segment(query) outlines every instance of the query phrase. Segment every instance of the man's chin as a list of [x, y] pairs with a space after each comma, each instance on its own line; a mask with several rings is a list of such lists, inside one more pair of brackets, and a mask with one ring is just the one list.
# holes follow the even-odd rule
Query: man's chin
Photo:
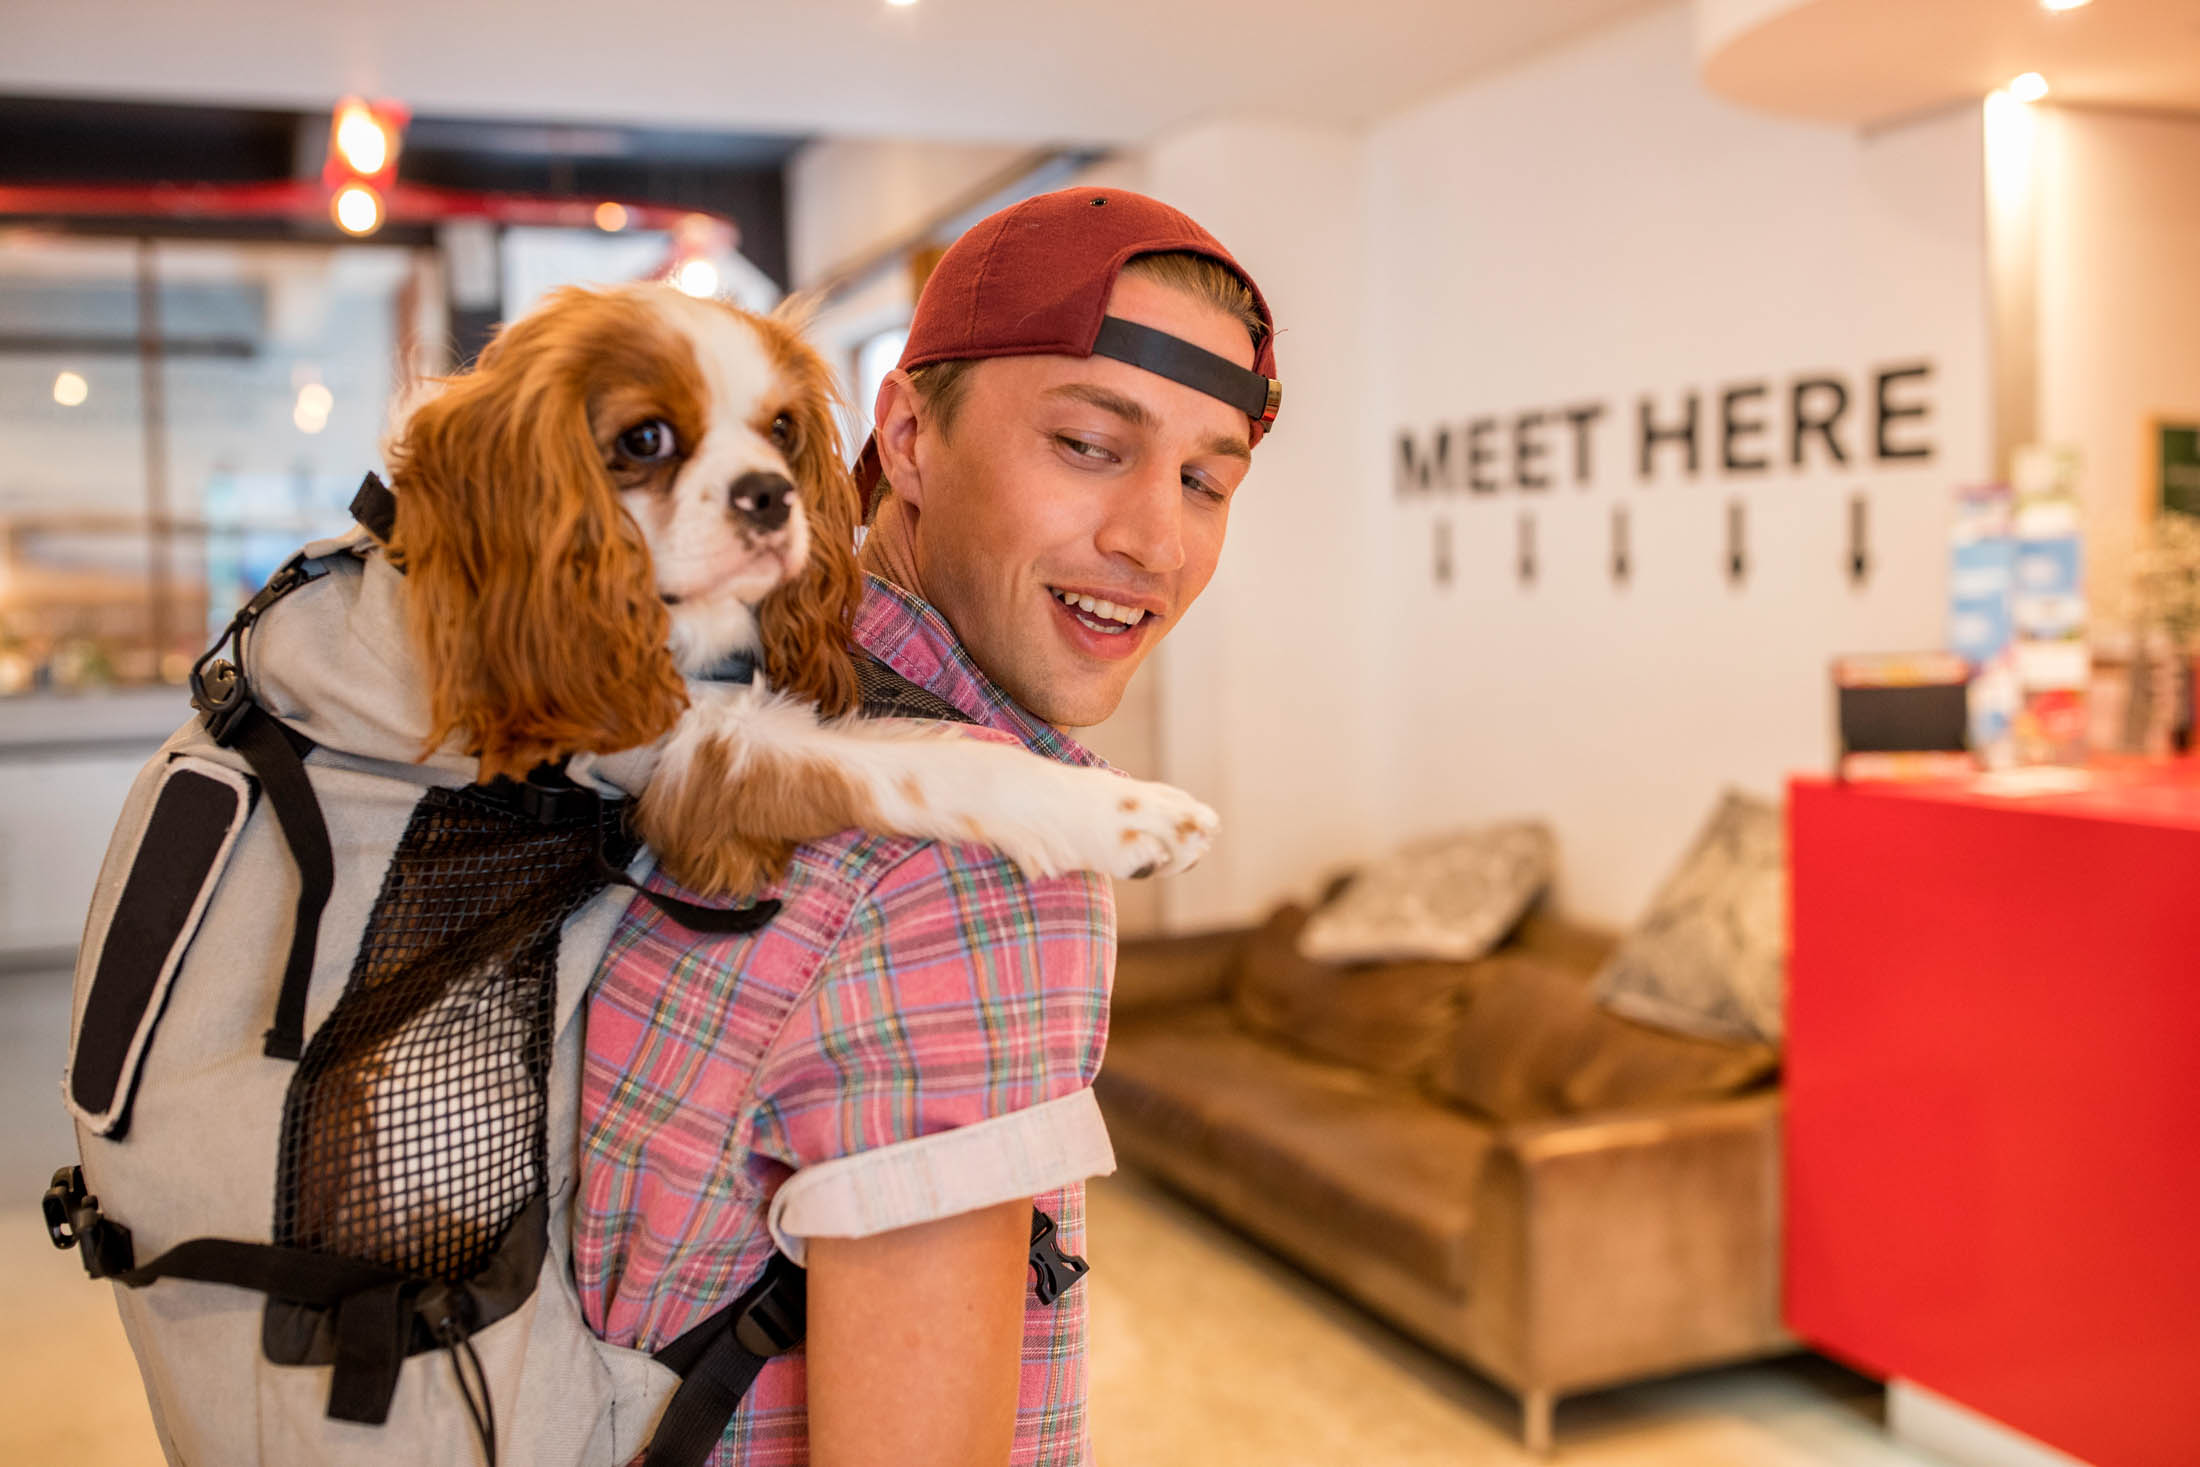
[[1136, 664], [1129, 667], [1111, 667], [1099, 673], [1082, 670], [1051, 669], [1040, 685], [1020, 694], [1011, 689], [1011, 695], [1028, 712], [1054, 726], [1067, 729], [1087, 728], [1106, 722], [1118, 709], [1131, 673]]

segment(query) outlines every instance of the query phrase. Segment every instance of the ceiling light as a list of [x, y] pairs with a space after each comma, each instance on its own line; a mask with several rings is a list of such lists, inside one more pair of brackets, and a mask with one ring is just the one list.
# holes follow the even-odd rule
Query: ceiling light
[[715, 295], [719, 286], [719, 272], [711, 262], [701, 259], [691, 259], [678, 266], [672, 281], [678, 289], [692, 296], [706, 298]]
[[383, 221], [383, 206], [379, 195], [368, 185], [353, 182], [338, 190], [332, 201], [332, 215], [340, 228], [356, 236], [364, 236], [377, 230]]
[[905, 8], [915, 4], [917, 0], [887, 0], [888, 5], [900, 8]]
[[334, 143], [340, 158], [355, 172], [370, 176], [380, 173], [391, 160], [394, 141], [391, 132], [362, 101], [348, 100], [338, 107], [334, 125]]
[[594, 221], [598, 228], [606, 232], [617, 232], [623, 230], [629, 222], [629, 215], [625, 207], [615, 202], [606, 201], [598, 205], [594, 211]]
[[2059, 13], [2077, 9], [2089, 4], [2091, 0], [2039, 0], [2042, 9], [2051, 13]]
[[76, 372], [63, 370], [54, 380], [52, 391], [53, 400], [58, 404], [68, 407], [80, 405], [88, 399], [88, 381]]
[[2038, 72], [2027, 72], [2012, 79], [2008, 85], [2008, 92], [2019, 101], [2027, 103], [2037, 102], [2048, 94], [2049, 86], [2045, 78]]

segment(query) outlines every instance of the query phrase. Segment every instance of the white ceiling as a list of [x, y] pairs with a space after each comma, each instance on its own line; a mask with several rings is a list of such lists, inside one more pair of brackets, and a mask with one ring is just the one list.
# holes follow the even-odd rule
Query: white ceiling
[[2200, 112], [2200, 0], [2100, 0], [2063, 13], [2050, 13], [2031, 0], [1710, 0], [1700, 6], [1699, 59], [1706, 86], [1732, 101], [1814, 121], [1870, 125], [1984, 95], [2024, 72], [2038, 71], [2050, 85], [2050, 101]]
[[901, 9], [879, 0], [164, 0], [0, 0], [0, 93], [320, 108], [349, 91], [398, 98], [423, 113], [656, 123], [747, 130], [1036, 142], [1137, 142], [1206, 116], [1254, 114], [1358, 124], [1646, 7], [1647, 0], [923, 0]]

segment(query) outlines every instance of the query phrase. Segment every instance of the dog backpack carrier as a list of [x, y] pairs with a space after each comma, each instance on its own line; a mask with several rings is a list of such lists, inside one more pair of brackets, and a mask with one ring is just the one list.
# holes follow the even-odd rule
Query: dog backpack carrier
[[[100, 875], [79, 956], [64, 1098], [77, 1123], [80, 1165], [58, 1170], [43, 1202], [50, 1237], [112, 1283], [168, 1460], [196, 1467], [299, 1467], [303, 1464], [624, 1464], [646, 1448], [649, 1467], [700, 1465], [763, 1362], [803, 1338], [803, 1273], [780, 1255], [744, 1294], [653, 1356], [597, 1341], [580, 1315], [569, 1255], [583, 993], [635, 883], [620, 794], [544, 770], [522, 782], [475, 783], [473, 759], [447, 747], [421, 759], [429, 724], [399, 605], [403, 578], [362, 530], [302, 550], [244, 607], [192, 673], [194, 718], [167, 741], [133, 784]], [[867, 710], [901, 716], [961, 716], [875, 663], [861, 666]], [[775, 902], [720, 910], [647, 894], [697, 931], [751, 931], [773, 917]], [[1035, 1213], [1033, 1249], [1040, 1298], [1050, 1300], [1084, 1272]], [[386, 535], [392, 500], [370, 475], [353, 513]]]

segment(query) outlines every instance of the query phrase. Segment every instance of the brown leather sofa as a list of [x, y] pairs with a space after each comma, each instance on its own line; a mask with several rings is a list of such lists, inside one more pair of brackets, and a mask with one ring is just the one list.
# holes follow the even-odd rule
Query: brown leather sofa
[[1588, 983], [1611, 940], [1536, 913], [1499, 952], [1473, 963], [1402, 963], [1338, 969], [1299, 959], [1291, 942], [1305, 914], [1286, 907], [1260, 929], [1124, 942], [1116, 982], [1112, 1036], [1097, 1088], [1119, 1154], [1406, 1331], [1515, 1392], [1531, 1450], [1549, 1450], [1553, 1407], [1560, 1395], [1793, 1349], [1779, 1311], [1780, 1099], [1773, 1051], [1679, 1038], [1610, 1015], [1590, 1001]]

